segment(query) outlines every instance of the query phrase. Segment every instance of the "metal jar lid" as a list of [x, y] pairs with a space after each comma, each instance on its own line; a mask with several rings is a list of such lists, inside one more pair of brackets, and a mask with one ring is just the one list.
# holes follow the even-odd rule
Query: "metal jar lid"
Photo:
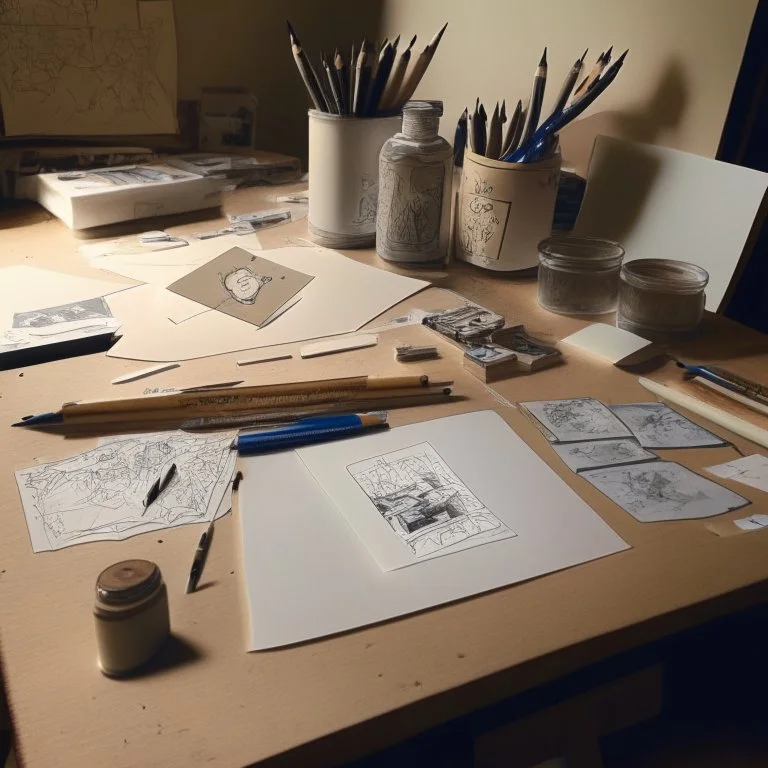
[[159, 568], [154, 562], [138, 559], [117, 562], [101, 572], [97, 579], [96, 590], [97, 599], [108, 605], [125, 605], [143, 600], [152, 594], [162, 584], [162, 576]]

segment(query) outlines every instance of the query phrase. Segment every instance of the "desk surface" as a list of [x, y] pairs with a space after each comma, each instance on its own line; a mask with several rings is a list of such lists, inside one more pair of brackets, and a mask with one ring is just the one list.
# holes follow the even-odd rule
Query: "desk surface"
[[[699, 520], [641, 525], [561, 465], [540, 435], [515, 409], [495, 403], [500, 413], [529, 443], [633, 548], [626, 552], [462, 602], [302, 646], [254, 654], [245, 654], [244, 586], [241, 582], [238, 527], [231, 516], [220, 521], [200, 592], [185, 597], [183, 588], [200, 527], [189, 526], [118, 542], [90, 544], [33, 555], [12, 471], [40, 460], [64, 457], [90, 446], [95, 439], [70, 439], [7, 427], [21, 415], [41, 411], [72, 398], [115, 396], [109, 380], [142, 364], [96, 355], [0, 373], [0, 512], [4, 524], [0, 569], [0, 630], [2, 667], [20, 755], [25, 765], [188, 766], [210, 762], [229, 767], [261, 761], [333, 763], [373, 750], [611, 655], [766, 599], [768, 580], [765, 532], [718, 539]], [[105, 678], [97, 671], [91, 611], [96, 574], [110, 562], [141, 556], [158, 562], [169, 586], [173, 629], [179, 640], [163, 666], [150, 675], [118, 682]], [[235, 370], [238, 353], [189, 362], [174, 371], [120, 387], [121, 395], [141, 392], [145, 386], [191, 385], [243, 374], [249, 383], [397, 370], [389, 343], [377, 347], [315, 360], [289, 360]], [[537, 308], [533, 279], [509, 280], [458, 263], [443, 271], [413, 273], [507, 315], [508, 322], [523, 322], [532, 333], [559, 339], [585, 325], [582, 321], [553, 315]], [[632, 375], [567, 350], [565, 366], [493, 385], [508, 401], [592, 395], [612, 404], [651, 399]], [[82, 274], [92, 273], [77, 252], [78, 241], [63, 225], [31, 206], [0, 222], [1, 265], [23, 263]], [[709, 318], [705, 335], [685, 350], [690, 359], [720, 361], [752, 378], [768, 378], [767, 339], [722, 318]], [[450, 374], [468, 402], [394, 413], [394, 425], [494, 405], [485, 387], [460, 369], [458, 352], [445, 343], [443, 360], [428, 363], [425, 370]], [[675, 458], [694, 469], [735, 458], [732, 448], [674, 452]], [[306, 222], [300, 221], [262, 233], [264, 247], [278, 247], [306, 235]], [[456, 298], [431, 288], [387, 313], [394, 317], [406, 308], [442, 306]], [[264, 207], [264, 191], [237, 192], [226, 205], [229, 213]], [[766, 494], [741, 486], [730, 486], [755, 502], [752, 511], [767, 512]], [[350, 252], [350, 257], [383, 267], [372, 251]], [[749, 442], [714, 428], [746, 453], [756, 450]], [[398, 329], [398, 338], [422, 338], [427, 329]]]

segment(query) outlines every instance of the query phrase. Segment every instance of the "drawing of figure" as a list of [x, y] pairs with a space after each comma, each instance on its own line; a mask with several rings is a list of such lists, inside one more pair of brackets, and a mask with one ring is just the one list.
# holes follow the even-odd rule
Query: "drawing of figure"
[[363, 174], [361, 181], [361, 190], [358, 205], [358, 213], [356, 217], [352, 224], [359, 225], [375, 223], [376, 219], [378, 196], [378, 178]]
[[236, 301], [242, 304], [250, 305], [254, 304], [261, 288], [273, 279], [268, 276], [257, 275], [247, 267], [236, 267], [225, 275], [219, 274], [220, 282], [227, 293]]
[[469, 199], [464, 213], [461, 232], [461, 242], [464, 250], [474, 256], [486, 258], [498, 258], [498, 247], [493, 254], [488, 252], [487, 245], [497, 233], [501, 221], [495, 212], [494, 201], [478, 196], [474, 196]]
[[387, 227], [386, 236], [392, 242], [413, 246], [429, 246], [439, 240], [440, 220], [444, 178], [444, 170], [443, 166], [416, 168], [412, 168], [407, 181], [399, 174], [396, 165], [390, 165], [385, 172], [383, 189], [392, 213], [387, 217]]

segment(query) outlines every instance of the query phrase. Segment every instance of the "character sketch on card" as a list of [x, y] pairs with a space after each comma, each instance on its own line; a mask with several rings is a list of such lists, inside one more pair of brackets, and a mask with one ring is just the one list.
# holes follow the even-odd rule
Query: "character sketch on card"
[[612, 406], [611, 410], [629, 427], [643, 446], [650, 448], [685, 448], [719, 446], [726, 444], [721, 438], [696, 424], [663, 403], [649, 402]]
[[394, 532], [407, 544], [414, 556], [421, 557], [437, 554], [454, 545], [477, 537], [476, 544], [482, 544], [494, 537], [514, 535], [459, 478], [429, 443], [425, 442], [350, 465], [347, 470]]
[[493, 192], [493, 186], [477, 175], [473, 181], [465, 177], [466, 192], [461, 203], [461, 212], [459, 237], [462, 249], [472, 256], [484, 261], [497, 261], [499, 257], [510, 213], [510, 203], [489, 197]]
[[624, 437], [633, 437], [631, 432], [602, 402], [589, 398], [577, 398], [558, 400], [525, 402], [520, 404], [559, 442], [575, 442], [599, 439], [612, 439]]

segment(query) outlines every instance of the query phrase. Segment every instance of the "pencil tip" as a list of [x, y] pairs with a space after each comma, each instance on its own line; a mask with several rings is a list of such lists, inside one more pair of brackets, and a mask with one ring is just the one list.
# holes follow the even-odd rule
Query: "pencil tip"
[[539, 64], [539, 66], [546, 66], [547, 62], [547, 57], [546, 59], [547, 52], [547, 48], [545, 47], [541, 58]]
[[289, 34], [292, 39], [292, 42], [297, 41], [297, 37], [293, 28], [289, 20], [286, 20], [286, 23]]
[[411, 40], [408, 46], [407, 50], [411, 51], [409, 50], [414, 46], [417, 39], [417, 35], [414, 35]]
[[400, 40], [400, 35], [397, 35], [397, 36], [393, 42], [392, 45], [393, 48], [397, 48], [398, 45]]
[[612, 45], [606, 50], [604, 55], [605, 59], [605, 63], [608, 63], [610, 60], [613, 46]]
[[620, 56], [616, 61], [615, 64], [616, 65], [622, 64], [630, 49], [626, 49]]
[[579, 60], [579, 63], [583, 64], [589, 49], [585, 49], [584, 53], [583, 54]]
[[434, 51], [437, 47], [440, 42], [443, 35], [448, 25], [447, 21], [443, 26], [438, 32], [433, 39], [427, 46]]

